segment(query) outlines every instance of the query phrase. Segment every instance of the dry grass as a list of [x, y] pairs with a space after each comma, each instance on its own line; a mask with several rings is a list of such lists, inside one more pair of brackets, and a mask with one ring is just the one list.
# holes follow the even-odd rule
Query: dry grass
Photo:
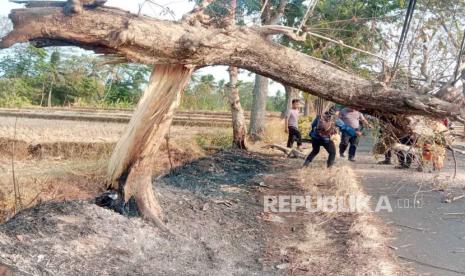
[[[371, 206], [363, 205], [359, 212], [345, 213], [336, 212], [332, 213], [320, 213], [319, 219], [305, 226], [305, 236], [291, 245], [303, 252], [306, 259], [301, 260], [303, 266], [307, 265], [312, 267], [316, 265], [322, 269], [315, 272], [314, 275], [325, 275], [335, 273], [339, 275], [401, 275], [399, 266], [387, 247], [387, 233], [384, 226], [373, 214], [368, 212]], [[352, 195], [366, 196], [358, 182], [352, 169], [346, 166], [333, 168], [325, 173], [321, 173], [322, 168], [316, 166], [312, 168], [299, 170], [302, 181], [302, 185], [305, 191], [312, 195], [321, 194], [328, 196], [346, 196]]]
[[[105, 169], [110, 155], [116, 142], [125, 128], [126, 124], [93, 122], [45, 120], [41, 119], [18, 119], [16, 131], [17, 141], [13, 140], [15, 118], [2, 118], [0, 125], [0, 172], [4, 177], [0, 179], [0, 220], [11, 215], [15, 201], [12, 180], [11, 161], [13, 141], [15, 145], [14, 163], [17, 183], [19, 183], [23, 207], [27, 207], [41, 201], [77, 199], [84, 199], [91, 198], [104, 189], [105, 175]], [[224, 134], [231, 129], [216, 128], [204, 129], [187, 126], [177, 126], [171, 128], [170, 137], [170, 147], [173, 165], [176, 166], [205, 154], [194, 138], [200, 135], [208, 135], [214, 138]], [[163, 140], [154, 170], [157, 175], [171, 168], [168, 156], [166, 141]]]
[[267, 121], [266, 126], [264, 142], [267, 143], [277, 143], [279, 144], [285, 142], [287, 139], [287, 135], [284, 131], [284, 120], [279, 118], [269, 118]]
[[[91, 122], [77, 121], [56, 120], [30, 119], [20, 118], [17, 120], [16, 139], [30, 143], [76, 142], [86, 142], [90, 143], [107, 142], [113, 143], [117, 141], [126, 127], [126, 124], [114, 123]], [[15, 118], [9, 117], [2, 117], [0, 125], [0, 137], [13, 139]]]
[[[15, 206], [19, 209], [31, 207], [38, 202], [49, 201], [57, 201], [75, 199], [88, 199], [93, 197], [104, 189], [104, 173], [105, 160], [68, 160], [62, 161], [42, 160], [22, 162], [24, 161], [15, 162], [16, 183], [19, 187], [22, 206]], [[3, 193], [3, 199], [1, 202], [6, 211], [0, 216], [0, 220], [6, 218], [14, 213], [14, 209], [15, 201], [13, 189], [13, 182], [11, 170], [11, 165], [1, 160], [0, 168], [6, 177], [0, 180], [0, 186]]]

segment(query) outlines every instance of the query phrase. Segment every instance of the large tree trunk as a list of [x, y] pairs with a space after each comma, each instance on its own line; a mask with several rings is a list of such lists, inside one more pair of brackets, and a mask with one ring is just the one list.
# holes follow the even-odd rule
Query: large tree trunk
[[182, 65], [156, 65], [150, 78], [149, 84], [135, 111], [127, 128], [117, 144], [109, 163], [108, 169], [109, 187], [122, 193], [126, 203], [132, 196], [136, 201], [139, 211], [143, 217], [161, 226], [162, 212], [152, 188], [152, 178], [153, 166], [159, 146], [164, 140], [172, 121], [176, 109], [179, 105], [182, 92], [191, 76], [193, 70]]
[[253, 94], [253, 98], [249, 131], [251, 138], [255, 140], [260, 140], [263, 136], [265, 132], [266, 120], [266, 107], [269, 89], [269, 79], [260, 75], [256, 74], [255, 79]]
[[230, 90], [229, 101], [231, 109], [232, 116], [233, 130], [233, 148], [243, 149], [247, 149], [246, 144], [246, 126], [244, 112], [241, 105], [239, 92], [237, 87], [238, 71], [237, 67], [229, 67], [230, 85]]
[[324, 99], [363, 110], [367, 112], [412, 115], [423, 115], [439, 117], [448, 116], [465, 122], [465, 111], [458, 105], [447, 102], [427, 94], [420, 95], [414, 91], [403, 91], [388, 87], [381, 83], [364, 79], [355, 75], [333, 68], [294, 50], [266, 40], [266, 36], [279, 32], [269, 26], [215, 28], [189, 24], [185, 22], [173, 22], [141, 17], [113, 8], [100, 8], [87, 10], [82, 13], [69, 16], [63, 13], [63, 9], [58, 7], [30, 8], [13, 10], [10, 16], [14, 24], [14, 30], [0, 41], [0, 48], [8, 47], [19, 42], [33, 41], [39, 46], [64, 45], [76, 45], [102, 53], [116, 53], [131, 61], [150, 64], [182, 64], [194, 67], [218, 64], [240, 67], [282, 83], [313, 94]]

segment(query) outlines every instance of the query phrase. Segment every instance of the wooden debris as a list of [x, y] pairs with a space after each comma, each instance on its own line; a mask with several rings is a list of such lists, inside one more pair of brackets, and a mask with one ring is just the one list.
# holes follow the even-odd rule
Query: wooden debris
[[307, 156], [303, 153], [299, 151], [294, 149], [290, 149], [280, 145], [275, 144], [271, 144], [263, 147], [261, 148], [268, 149], [275, 149], [280, 151], [287, 155], [288, 158], [296, 158], [305, 159], [306, 157]]
[[401, 227], [407, 228], [410, 229], [419, 231], [423, 232], [427, 231], [423, 228], [419, 228], [406, 225], [400, 224], [395, 223], [394, 225]]
[[465, 198], [465, 195], [459, 195], [461, 196], [449, 197], [444, 200], [444, 203], [450, 203], [454, 202], [463, 198]]

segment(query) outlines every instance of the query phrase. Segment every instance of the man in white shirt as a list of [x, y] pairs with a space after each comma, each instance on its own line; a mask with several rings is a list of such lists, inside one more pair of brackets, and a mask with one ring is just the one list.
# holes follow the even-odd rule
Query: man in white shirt
[[301, 134], [298, 128], [299, 109], [300, 107], [300, 100], [296, 99], [295, 99], [293, 100], [292, 101], [292, 107], [286, 115], [285, 122], [285, 132], [289, 134], [288, 138], [287, 147], [292, 149], [294, 142], [297, 142], [297, 149], [301, 151], [301, 144], [302, 146], [301, 138]]
[[[346, 107], [348, 108], [343, 108], [340, 112], [339, 117], [344, 123], [352, 128], [356, 131], [360, 131], [360, 121], [369, 128], [371, 128], [371, 124], [366, 120], [362, 113], [352, 108]], [[345, 157], [345, 152], [350, 143], [349, 151], [349, 155], [348, 157], [349, 161], [355, 161], [355, 157], [356, 151], [359, 141], [359, 136], [355, 136], [351, 137], [343, 132], [341, 137], [341, 141], [339, 147], [339, 152], [341, 157]]]

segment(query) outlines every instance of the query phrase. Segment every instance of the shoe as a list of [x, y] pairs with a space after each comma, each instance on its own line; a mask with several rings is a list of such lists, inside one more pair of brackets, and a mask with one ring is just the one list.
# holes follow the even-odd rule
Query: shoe
[[383, 165], [390, 165], [393, 163], [389, 160], [384, 160], [379, 162], [376, 164]]
[[352, 162], [355, 162], [356, 161], [354, 157], [350, 157], [348, 160]]
[[404, 165], [400, 164], [402, 165], [398, 165], [394, 168], [399, 169], [409, 169], [410, 167], [406, 165]]
[[303, 167], [308, 167], [311, 162], [310, 162], [306, 160], [303, 165]]
[[340, 157], [343, 158], [345, 158], [345, 154], [344, 153], [340, 153]]

